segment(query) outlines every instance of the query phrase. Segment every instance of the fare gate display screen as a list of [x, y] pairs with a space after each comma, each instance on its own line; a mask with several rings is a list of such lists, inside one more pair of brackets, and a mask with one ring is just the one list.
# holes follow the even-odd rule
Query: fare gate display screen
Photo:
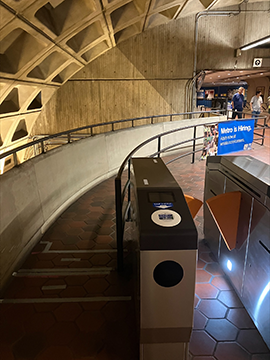
[[171, 192], [150, 192], [148, 195], [149, 202], [154, 203], [171, 203], [175, 202], [175, 198], [173, 193]]

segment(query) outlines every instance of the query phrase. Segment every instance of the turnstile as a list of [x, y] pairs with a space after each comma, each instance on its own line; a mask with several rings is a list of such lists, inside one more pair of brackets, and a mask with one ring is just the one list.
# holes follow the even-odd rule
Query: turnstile
[[[253, 158], [245, 156], [217, 156], [207, 158], [204, 200], [204, 232], [205, 238], [217, 259], [230, 280], [240, 299], [250, 315], [269, 348], [270, 348], [270, 166]], [[230, 220], [230, 213], [234, 212], [237, 207], [237, 214]], [[235, 240], [233, 234], [229, 230], [235, 225]], [[226, 202], [228, 198], [231, 203], [227, 203], [227, 213], [226, 210]], [[212, 203], [216, 206], [211, 207]]]
[[189, 341], [193, 323], [196, 265], [197, 257], [197, 231], [183, 193], [176, 181], [164, 163], [160, 158], [133, 158], [131, 166], [132, 177], [131, 181], [133, 189], [132, 194], [132, 216], [137, 226], [138, 252], [138, 299], [140, 338], [140, 360], [178, 360], [187, 359]]

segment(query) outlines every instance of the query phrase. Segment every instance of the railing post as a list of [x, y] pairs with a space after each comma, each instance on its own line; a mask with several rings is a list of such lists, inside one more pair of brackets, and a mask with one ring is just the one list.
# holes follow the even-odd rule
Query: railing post
[[112, 122], [112, 131], [114, 131], [114, 124]]
[[122, 202], [121, 198], [122, 196], [121, 183], [121, 179], [117, 178], [115, 180], [115, 196], [116, 216], [116, 227], [117, 247], [117, 269], [119, 272], [123, 271], [123, 234], [122, 213]]
[[93, 134], [93, 129], [94, 128], [90, 127], [90, 136], [94, 135]]
[[[130, 203], [131, 199], [131, 189], [130, 180], [131, 176], [130, 175], [131, 159], [129, 159], [128, 162], [128, 179], [129, 183], [128, 190], [128, 204]], [[130, 205], [128, 212], [128, 216], [127, 220], [130, 221], [131, 219], [131, 207]]]
[[13, 153], [13, 156], [14, 166], [17, 166], [18, 164], [17, 153], [15, 153], [17, 152]]
[[134, 127], [134, 120], [132, 120], [132, 127]]
[[153, 124], [153, 117], [151, 117], [151, 124]]
[[44, 143], [45, 142], [41, 141], [41, 152], [44, 153], [45, 153], [45, 150]]
[[265, 145], [264, 144], [265, 133], [266, 121], [266, 116], [264, 119], [263, 131], [262, 138], [262, 142], [261, 146]]
[[172, 115], [170, 115], [170, 121], [172, 121]]
[[193, 148], [192, 157], [192, 161], [191, 163], [193, 164], [195, 160], [195, 155], [196, 139], [196, 126], [194, 126], [193, 139]]
[[158, 140], [158, 157], [160, 157], [161, 142], [161, 138], [159, 135]]
[[68, 143], [72, 142], [71, 141], [71, 135], [72, 134], [68, 133]]

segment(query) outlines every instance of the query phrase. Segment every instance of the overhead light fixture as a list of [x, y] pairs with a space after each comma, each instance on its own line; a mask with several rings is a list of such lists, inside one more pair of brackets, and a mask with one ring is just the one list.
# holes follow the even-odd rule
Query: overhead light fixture
[[261, 39], [246, 45], [242, 47], [239, 48], [243, 51], [248, 50], [252, 48], [257, 47], [266, 43], [270, 42], [270, 36], [268, 36], [266, 37]]

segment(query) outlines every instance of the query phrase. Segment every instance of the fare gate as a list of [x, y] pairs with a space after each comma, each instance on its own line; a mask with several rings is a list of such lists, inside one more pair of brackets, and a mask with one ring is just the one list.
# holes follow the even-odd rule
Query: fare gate
[[132, 198], [132, 217], [136, 226], [138, 270], [137, 294], [139, 314], [140, 350], [140, 360], [183, 360], [188, 358], [188, 346], [193, 324], [196, 264], [197, 258], [197, 231], [183, 192], [163, 161], [159, 158], [133, 158], [131, 166]]

